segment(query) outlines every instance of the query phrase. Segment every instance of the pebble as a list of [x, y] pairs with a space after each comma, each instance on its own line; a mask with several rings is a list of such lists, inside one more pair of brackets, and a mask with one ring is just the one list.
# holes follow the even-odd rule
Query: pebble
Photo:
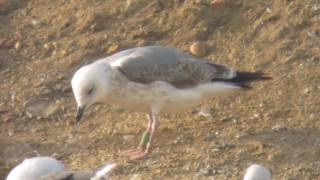
[[257, 119], [261, 116], [259, 115], [261, 114], [257, 113], [255, 114], [251, 117], [248, 119], [252, 120]]
[[311, 88], [305, 88], [303, 92], [305, 94], [309, 94], [311, 92]]
[[276, 125], [271, 128], [273, 131], [281, 131], [286, 130], [288, 129], [284, 126], [280, 125]]
[[135, 137], [132, 135], [123, 135], [123, 139], [126, 141], [129, 141], [133, 139]]
[[47, 50], [51, 49], [52, 46], [48, 43], [46, 43], [42, 46]]
[[21, 46], [21, 42], [17, 42], [15, 45], [15, 49], [18, 50], [20, 49], [22, 45]]
[[31, 22], [32, 25], [36, 26], [40, 24], [40, 22], [38, 20], [32, 19]]
[[197, 174], [195, 175], [198, 176], [208, 176], [212, 174], [212, 169], [208, 168], [201, 168]]
[[107, 53], [110, 54], [114, 53], [119, 50], [120, 46], [117, 44], [113, 44], [110, 46], [109, 47], [107, 50]]
[[8, 136], [10, 137], [14, 135], [14, 131], [10, 130], [8, 132]]
[[203, 105], [202, 107], [201, 105], [201, 108], [198, 114], [200, 116], [209, 117], [213, 116], [211, 114], [212, 109], [208, 106], [207, 105]]
[[60, 105], [55, 104], [53, 101], [41, 99], [32, 99], [25, 103], [25, 111], [26, 115], [30, 118], [34, 118], [34, 117], [38, 119], [45, 118], [49, 117], [58, 112], [59, 106]]
[[194, 43], [190, 46], [190, 49], [189, 49], [192, 54], [199, 57], [205, 56], [206, 52], [206, 48], [205, 44], [199, 41], [198, 41]]
[[318, 30], [315, 30], [307, 32], [307, 36], [310, 38], [316, 38], [320, 36], [320, 31]]
[[266, 10], [268, 13], [272, 13], [272, 11], [270, 7], [267, 7]]

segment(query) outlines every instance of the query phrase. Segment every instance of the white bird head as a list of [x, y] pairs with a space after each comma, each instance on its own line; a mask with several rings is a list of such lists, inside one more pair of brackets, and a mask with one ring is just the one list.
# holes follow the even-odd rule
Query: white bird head
[[7, 180], [35, 180], [41, 177], [50, 173], [62, 171], [64, 169], [64, 165], [62, 163], [55, 159], [50, 157], [33, 157], [35, 158], [26, 159], [20, 164], [15, 167], [9, 174], [6, 179]]
[[270, 171], [266, 168], [262, 166], [257, 164], [254, 164], [252, 165], [248, 168], [244, 177], [243, 180], [271, 180], [271, 175]]
[[93, 104], [103, 102], [108, 93], [108, 87], [110, 76], [110, 66], [106, 64], [101, 64], [95, 63], [93, 64], [87, 65], [77, 70], [73, 77], [71, 82], [72, 88], [77, 104], [78, 108], [77, 109], [76, 120], [79, 121], [83, 114], [84, 110]]

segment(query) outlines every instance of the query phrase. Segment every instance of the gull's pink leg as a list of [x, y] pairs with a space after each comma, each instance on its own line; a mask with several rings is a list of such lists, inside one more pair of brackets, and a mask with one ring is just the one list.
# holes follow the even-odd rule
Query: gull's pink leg
[[148, 127], [146, 131], [144, 133], [140, 142], [139, 146], [137, 148], [121, 151], [117, 154], [125, 156], [131, 156], [137, 154], [139, 154], [143, 152], [147, 145], [146, 144], [150, 141], [148, 140], [146, 142], [146, 138], [149, 139], [151, 137], [147, 137], [145, 136], [150, 136], [152, 129], [153, 119], [151, 114], [149, 114], [147, 115], [148, 121]]
[[151, 116], [152, 120], [150, 136], [147, 143], [145, 148], [144, 151], [141, 151], [137, 153], [131, 154], [130, 157], [132, 159], [139, 159], [144, 157], [150, 153], [151, 152], [153, 139], [155, 135], [155, 132], [158, 127], [157, 121], [157, 117], [153, 114], [149, 115]]

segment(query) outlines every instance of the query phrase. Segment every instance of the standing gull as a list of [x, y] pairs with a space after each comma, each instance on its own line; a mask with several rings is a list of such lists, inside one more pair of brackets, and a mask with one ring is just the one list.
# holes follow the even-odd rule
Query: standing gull
[[202, 60], [168, 47], [156, 46], [148, 46], [130, 49], [119, 52], [111, 56], [98, 60], [93, 63], [80, 68], [74, 75], [71, 82], [73, 91], [78, 107], [76, 116], [76, 120], [79, 121], [83, 115], [84, 109], [96, 103], [112, 103], [131, 110], [143, 112], [147, 114], [148, 122], [148, 128], [143, 134], [140, 144], [137, 148], [120, 152], [121, 155], [125, 155], [135, 159], [141, 158], [150, 153], [152, 143], [158, 124], [158, 114], [163, 113], [182, 111], [200, 104], [204, 101], [210, 98], [249, 88], [248, 82], [260, 80], [266, 80], [271, 78], [262, 73], [254, 72], [243, 72], [237, 71], [229, 67]]

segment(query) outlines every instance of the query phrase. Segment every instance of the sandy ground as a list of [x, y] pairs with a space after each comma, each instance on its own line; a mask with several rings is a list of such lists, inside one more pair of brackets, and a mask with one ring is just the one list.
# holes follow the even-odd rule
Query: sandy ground
[[[161, 0], [157, 1], [137, 0], [120, 1], [116, 0], [95, 0], [71, 1], [57, 0], [53, 1], [39, 0], [0, 0], [0, 7], [0, 179], [4, 178], [12, 167], [25, 158], [37, 155], [55, 156], [64, 162], [68, 169], [78, 170], [98, 167], [108, 162], [116, 162], [120, 165], [112, 174], [110, 179], [240, 179], [246, 167], [253, 163], [260, 163], [271, 169], [274, 179], [307, 180], [320, 178], [320, 48], [320, 2], [315, 0], [298, 1], [292, 0], [259, 1], [253, 0], [230, 0], [211, 5], [211, 1], [201, 0]], [[264, 71], [273, 76], [273, 81], [254, 84], [254, 89], [244, 93], [213, 99], [206, 103], [212, 110], [212, 117], [202, 117], [198, 115], [199, 107], [180, 114], [162, 115], [161, 124], [152, 154], [143, 160], [131, 161], [117, 155], [118, 149], [125, 149], [137, 144], [147, 122], [145, 115], [125, 110], [111, 105], [96, 106], [87, 111], [82, 123], [74, 124], [75, 105], [69, 81], [76, 69], [85, 64], [123, 49], [146, 45], [166, 45], [188, 52], [190, 45], [196, 41], [202, 41], [206, 46], [207, 53], [204, 58], [248, 71]]]

